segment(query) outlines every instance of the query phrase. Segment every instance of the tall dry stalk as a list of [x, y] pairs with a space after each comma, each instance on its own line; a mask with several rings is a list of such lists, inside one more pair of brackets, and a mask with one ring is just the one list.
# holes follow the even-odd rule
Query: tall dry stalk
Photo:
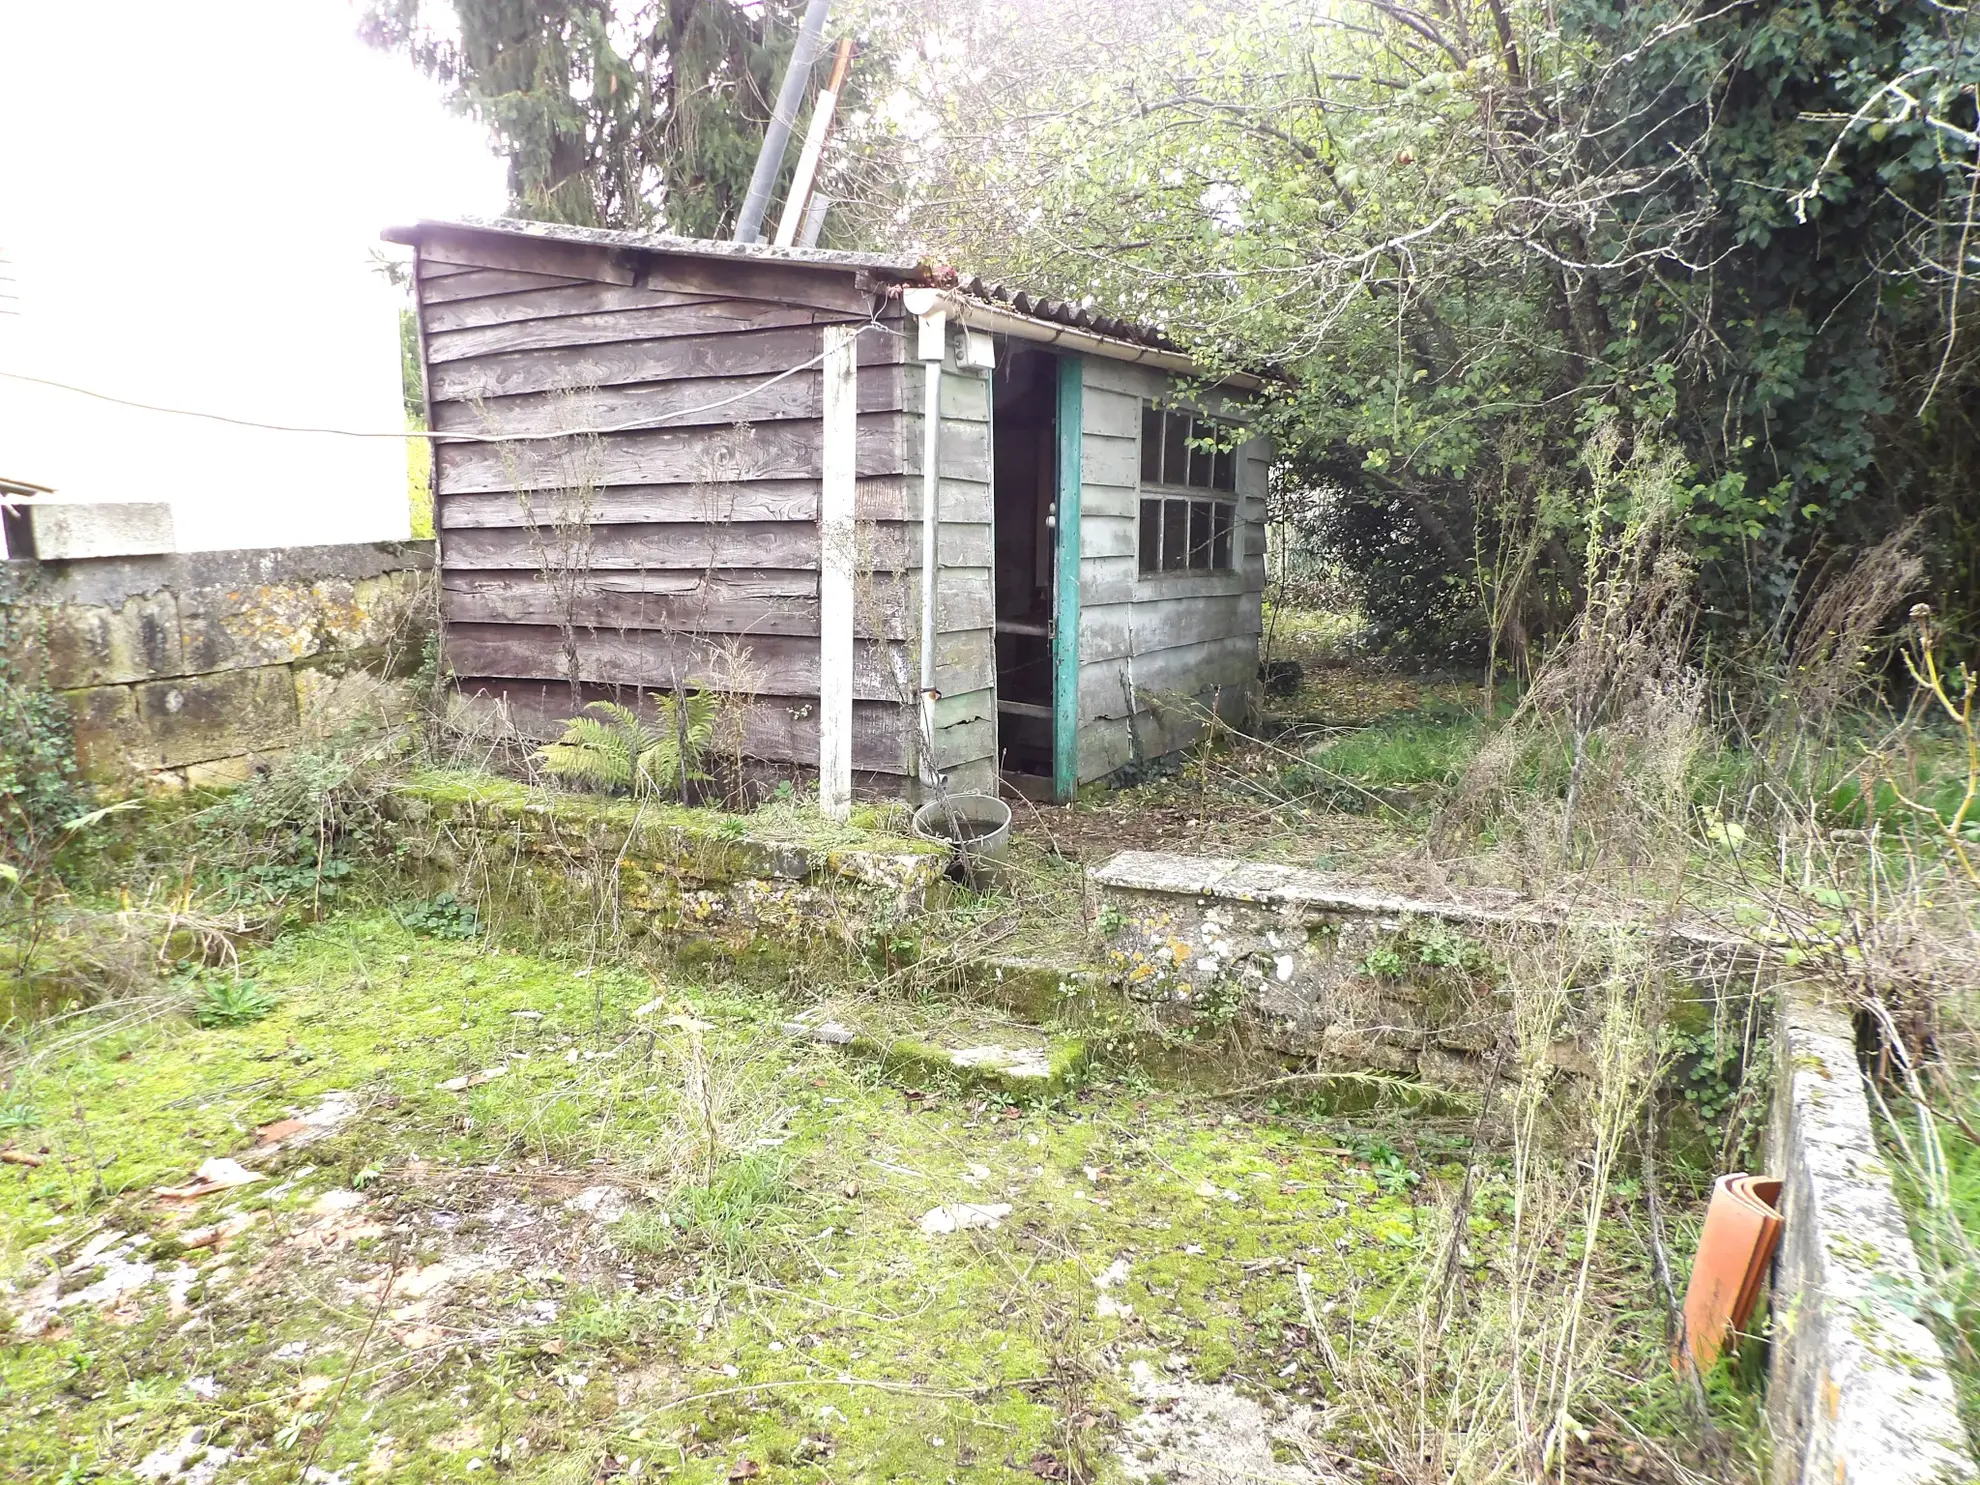
[[1794, 762], [1832, 743], [1834, 722], [1876, 681], [1879, 654], [1887, 656], [1895, 617], [1906, 598], [1914, 595], [1924, 574], [1924, 561], [1915, 549], [1924, 518], [1919, 516], [1879, 543], [1847, 561], [1835, 561], [1816, 580], [1791, 620], [1780, 672], [1756, 741], [1756, 750], [1776, 775], [1795, 773]]
[[1512, 823], [1540, 869], [1584, 868], [1613, 859], [1635, 864], [1656, 861], [1684, 827], [1686, 780], [1702, 737], [1703, 678], [1687, 660], [1695, 611], [1690, 562], [1674, 536], [1682, 463], [1676, 450], [1642, 440], [1625, 460], [1613, 423], [1591, 437], [1584, 456], [1594, 484], [1583, 552], [1584, 605], [1568, 632], [1541, 664], [1512, 717], [1488, 739], [1440, 814], [1429, 840], [1439, 854], [1495, 824]]
[[[546, 489], [537, 473], [525, 473], [516, 444], [498, 444], [507, 482], [516, 499], [537, 573], [545, 585], [558, 635], [573, 715], [583, 706], [580, 627], [591, 628], [582, 618], [594, 591], [592, 545], [605, 442], [595, 434], [577, 433], [540, 445], [553, 465], [558, 479]], [[587, 427], [584, 392], [575, 388], [556, 394], [552, 419], [559, 427], [573, 429]], [[493, 431], [487, 410], [476, 402], [485, 432]]]
[[[1627, 1140], [1656, 1079], [1660, 975], [1641, 943], [1626, 934], [1562, 930], [1510, 935], [1502, 942], [1509, 996], [1504, 1087], [1495, 1092], [1489, 1125], [1507, 1152], [1510, 1173], [1502, 1178], [1472, 1169], [1452, 1207], [1427, 1214], [1432, 1228], [1416, 1269], [1368, 1319], [1355, 1321], [1353, 1297], [1344, 1305], [1315, 1305], [1309, 1281], [1302, 1284], [1318, 1346], [1337, 1387], [1332, 1408], [1347, 1413], [1355, 1431], [1375, 1442], [1388, 1475], [1412, 1485], [1565, 1479], [1568, 1450], [1612, 1357], [1616, 1321], [1596, 1295], [1604, 1264], [1603, 1215]], [[1471, 1200], [1480, 1183], [1501, 1181], [1507, 1220], [1502, 1237], [1480, 1239], [1470, 1229]]]

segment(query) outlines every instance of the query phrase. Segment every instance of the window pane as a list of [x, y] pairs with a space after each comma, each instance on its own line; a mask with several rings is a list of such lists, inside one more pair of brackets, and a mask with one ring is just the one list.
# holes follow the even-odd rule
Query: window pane
[[1172, 412], [1164, 415], [1165, 428], [1164, 483], [1180, 486], [1185, 483], [1188, 460], [1187, 439], [1190, 420], [1187, 415]]
[[1219, 502], [1214, 505], [1211, 567], [1226, 571], [1233, 566], [1233, 528], [1234, 506], [1228, 503]]
[[1160, 546], [1162, 511], [1163, 502], [1157, 499], [1145, 499], [1140, 502], [1139, 540], [1139, 569], [1143, 572], [1160, 571]]
[[1193, 569], [1206, 569], [1211, 565], [1212, 527], [1212, 502], [1194, 501], [1189, 506], [1190, 514], [1189, 519], [1190, 537], [1188, 566]]
[[1193, 488], [1210, 488], [1212, 482], [1214, 455], [1210, 446], [1217, 433], [1215, 425], [1205, 420], [1195, 420], [1192, 424], [1191, 450], [1187, 484]]
[[1189, 501], [1172, 499], [1163, 502], [1163, 539], [1162, 570], [1167, 571], [1181, 570], [1186, 566], [1188, 549]]
[[1229, 447], [1219, 448], [1215, 456], [1214, 489], [1230, 492], [1235, 490], [1235, 481], [1236, 449]]
[[1161, 480], [1161, 462], [1163, 431], [1163, 415], [1152, 407], [1144, 405], [1142, 412], [1141, 457], [1141, 479], [1144, 484], [1159, 484]]

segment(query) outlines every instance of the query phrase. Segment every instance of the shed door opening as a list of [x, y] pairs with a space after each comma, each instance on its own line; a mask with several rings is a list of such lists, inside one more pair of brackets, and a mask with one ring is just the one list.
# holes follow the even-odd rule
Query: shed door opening
[[1005, 784], [1031, 798], [1045, 800], [1052, 795], [1054, 727], [1053, 635], [1058, 357], [1018, 342], [998, 342], [992, 401], [995, 544], [994, 582], [999, 764]]

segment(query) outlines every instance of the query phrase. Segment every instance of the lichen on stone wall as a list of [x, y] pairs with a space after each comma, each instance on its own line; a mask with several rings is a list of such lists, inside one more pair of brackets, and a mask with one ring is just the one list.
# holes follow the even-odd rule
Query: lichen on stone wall
[[790, 815], [768, 820], [664, 803], [552, 792], [489, 776], [438, 773], [418, 775], [401, 789], [392, 809], [413, 828], [412, 855], [464, 890], [518, 897], [532, 915], [577, 911], [609, 915], [627, 934], [692, 935], [741, 951], [767, 940], [801, 944], [822, 934], [849, 940], [915, 916], [946, 899], [948, 856], [941, 846], [872, 832], [854, 832], [864, 843], [847, 844], [848, 827], [821, 820], [811, 835]]

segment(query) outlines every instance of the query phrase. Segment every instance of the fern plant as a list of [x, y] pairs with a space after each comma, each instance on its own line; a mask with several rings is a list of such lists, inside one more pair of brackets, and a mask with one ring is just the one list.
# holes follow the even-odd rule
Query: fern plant
[[638, 797], [679, 792], [687, 781], [708, 777], [698, 766], [714, 731], [718, 698], [707, 690], [686, 691], [683, 704], [671, 695], [657, 698], [654, 719], [649, 723], [634, 709], [612, 701], [589, 702], [581, 715], [568, 719], [561, 739], [539, 750], [538, 758], [553, 776], [595, 788], [628, 792]]

